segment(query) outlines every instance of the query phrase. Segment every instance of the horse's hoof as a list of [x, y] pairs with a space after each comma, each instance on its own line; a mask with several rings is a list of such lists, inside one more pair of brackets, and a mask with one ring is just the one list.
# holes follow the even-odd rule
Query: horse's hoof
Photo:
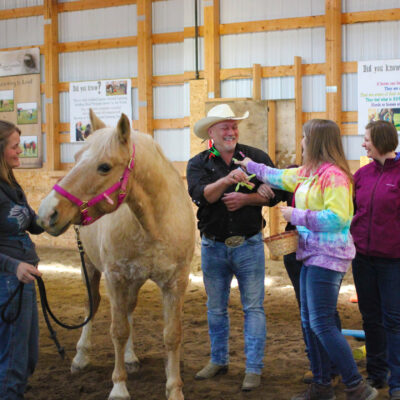
[[181, 389], [179, 388], [175, 388], [177, 389], [172, 389], [169, 394], [169, 396], [167, 393], [167, 396], [168, 400], [184, 400], [184, 396]]
[[140, 369], [140, 362], [136, 361], [128, 363], [125, 363], [125, 366], [128, 374], [135, 373], [139, 371]]
[[111, 392], [110, 393], [108, 400], [130, 400], [131, 398], [127, 389], [126, 386], [125, 382], [119, 382], [115, 383]]
[[71, 364], [71, 373], [74, 374], [80, 373], [82, 371], [88, 366], [88, 364], [83, 367], [82, 367], [77, 364], [73, 364], [75, 363]]

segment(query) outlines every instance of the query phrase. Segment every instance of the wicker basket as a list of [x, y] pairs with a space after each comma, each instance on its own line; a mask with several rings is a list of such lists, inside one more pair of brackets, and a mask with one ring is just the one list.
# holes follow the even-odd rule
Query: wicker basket
[[289, 254], [297, 250], [298, 242], [298, 234], [297, 230], [292, 230], [265, 238], [264, 241], [267, 245], [272, 255], [277, 257]]

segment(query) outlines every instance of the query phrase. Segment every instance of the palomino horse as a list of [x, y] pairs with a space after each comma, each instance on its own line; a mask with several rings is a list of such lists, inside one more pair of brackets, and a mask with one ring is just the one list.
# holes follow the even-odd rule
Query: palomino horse
[[[132, 342], [128, 338], [131, 332], [130, 317], [135, 307], [139, 290], [147, 279], [153, 280], [161, 289], [163, 297], [164, 317], [164, 341], [167, 353], [166, 370], [166, 395], [169, 400], [183, 400], [182, 385], [180, 374], [180, 348], [182, 337], [181, 315], [184, 295], [187, 285], [195, 238], [195, 224], [192, 205], [180, 175], [162, 153], [158, 145], [149, 135], [131, 132], [128, 118], [123, 113], [115, 129], [106, 127], [91, 111], [91, 122], [94, 133], [89, 136], [88, 141], [76, 157], [76, 164], [43, 201], [39, 209], [39, 221], [47, 232], [55, 236], [60, 235], [72, 224], [84, 225], [79, 230], [85, 251], [93, 293], [95, 312], [99, 304], [99, 280], [103, 271], [110, 299], [112, 319], [110, 331], [115, 351], [115, 367], [112, 375], [113, 387], [108, 399], [119, 400], [131, 399], [126, 386], [127, 373], [137, 369], [139, 361], [134, 352]], [[83, 329], [77, 348], [77, 353], [72, 364], [72, 370], [80, 370], [89, 363], [89, 356], [91, 323]], [[94, 224], [90, 223], [101, 216]]]

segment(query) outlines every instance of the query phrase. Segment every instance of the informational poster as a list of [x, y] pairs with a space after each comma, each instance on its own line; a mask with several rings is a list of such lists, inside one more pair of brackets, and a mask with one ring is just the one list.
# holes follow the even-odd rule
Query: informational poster
[[71, 82], [69, 94], [70, 104], [70, 142], [84, 141], [90, 135], [91, 131], [89, 113], [89, 109], [92, 108], [96, 115], [108, 126], [116, 126], [117, 123], [122, 113], [126, 114], [131, 121], [132, 117], [131, 90], [131, 83], [130, 79], [118, 79], [114, 80], [107, 80], [80, 82]]
[[21, 161], [21, 168], [38, 168], [42, 167], [42, 140], [40, 94], [40, 52], [38, 48], [32, 48], [32, 49], [3, 52], [0, 53], [0, 119], [15, 123], [21, 131], [20, 146], [22, 151], [20, 155]]
[[358, 62], [358, 134], [364, 134], [365, 128], [368, 122], [379, 120], [385, 120], [394, 124], [400, 134], [400, 60], [380, 60], [378, 61], [364, 61]]

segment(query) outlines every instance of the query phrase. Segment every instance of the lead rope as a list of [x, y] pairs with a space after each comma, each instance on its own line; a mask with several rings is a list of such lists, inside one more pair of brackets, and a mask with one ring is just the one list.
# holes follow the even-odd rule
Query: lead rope
[[[93, 316], [93, 302], [89, 279], [84, 259], [84, 250], [80, 238], [79, 229], [75, 225], [74, 228], [76, 235], [78, 248], [80, 255], [83, 273], [84, 273], [86, 286], [88, 295], [89, 309], [89, 314], [85, 321], [76, 325], [68, 325], [63, 323], [57, 318], [55, 316], [51, 310], [47, 300], [47, 296], [44, 283], [41, 277], [35, 276], [38, 286], [43, 314], [47, 327], [50, 333], [50, 337], [54, 342], [57, 348], [57, 350], [61, 358], [64, 359], [65, 355], [65, 350], [60, 344], [57, 338], [57, 335], [51, 324], [49, 314], [55, 323], [64, 328], [71, 330], [81, 328], [89, 322]], [[19, 285], [3, 306], [2, 304], [2, 310], [1, 317], [3, 321], [10, 324], [16, 321], [20, 314], [22, 303], [22, 296], [24, 285], [21, 281]], [[5, 315], [7, 309], [11, 302], [18, 292], [19, 291], [18, 309], [16, 315], [10, 318]]]

